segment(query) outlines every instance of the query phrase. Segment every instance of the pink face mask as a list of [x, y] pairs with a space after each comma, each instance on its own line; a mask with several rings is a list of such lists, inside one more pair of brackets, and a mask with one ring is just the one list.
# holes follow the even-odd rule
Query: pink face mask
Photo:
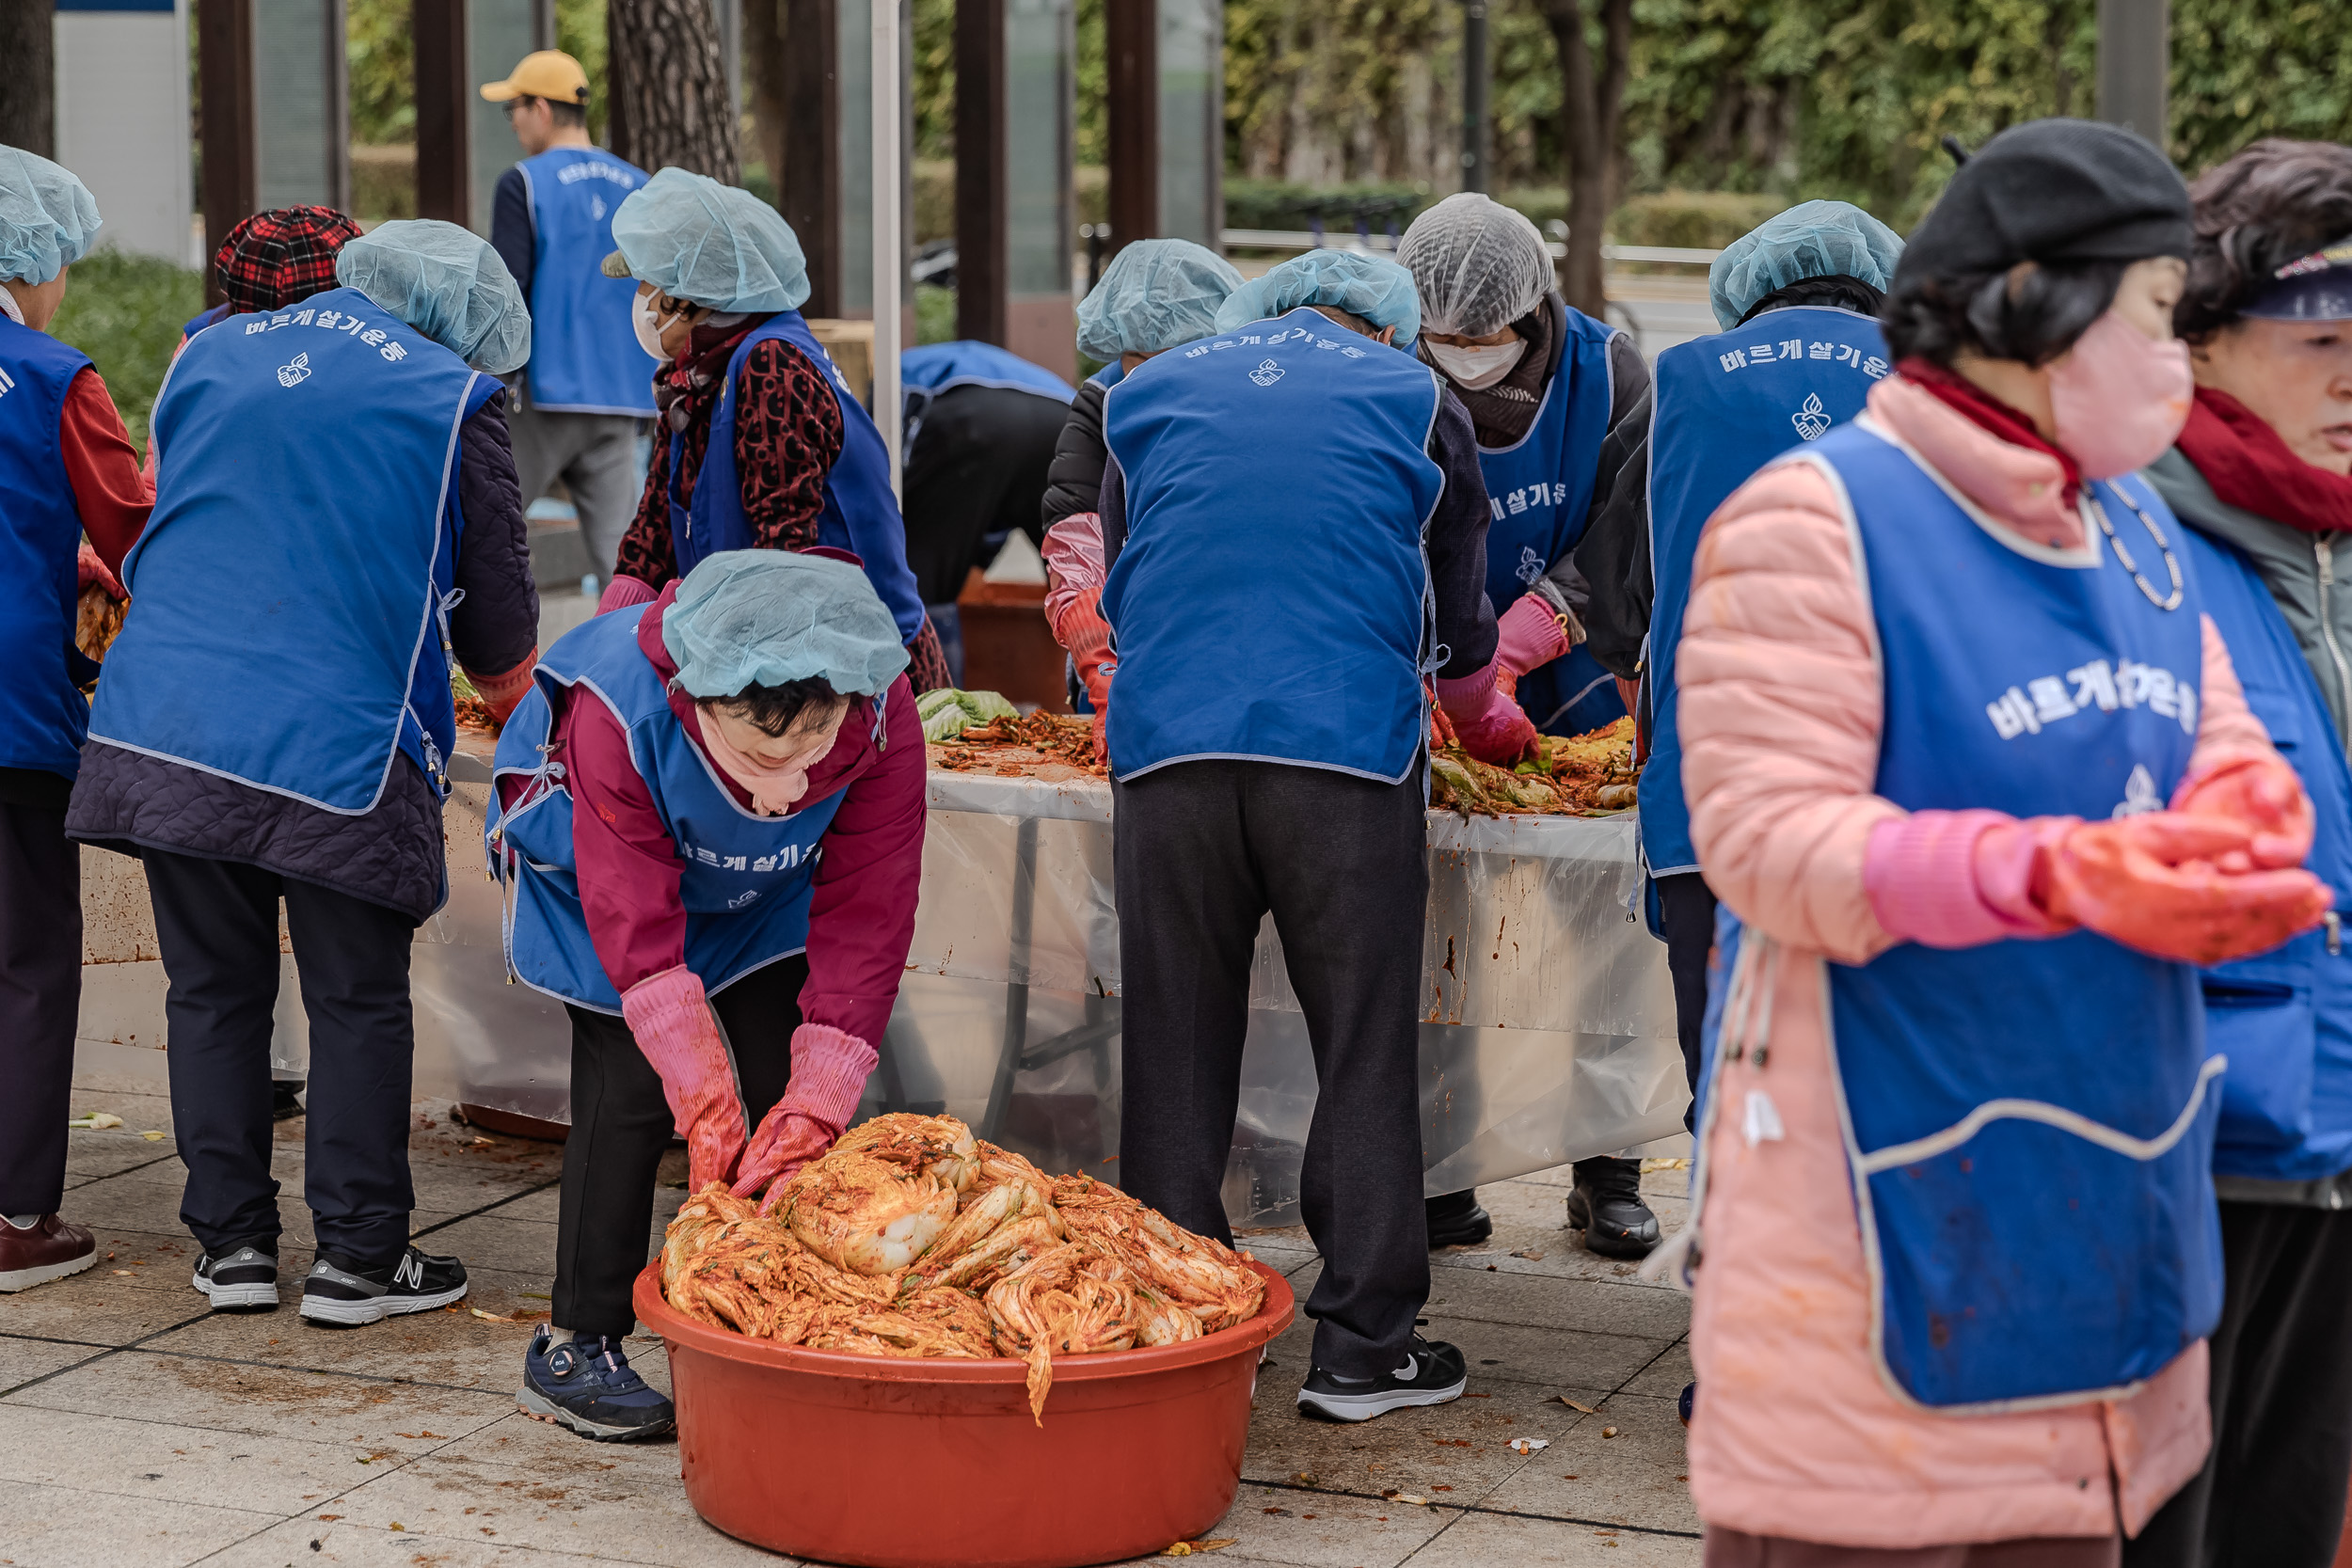
[[700, 715], [703, 741], [712, 760], [752, 797], [753, 809], [761, 816], [781, 816], [807, 792], [807, 767], [817, 759], [813, 756], [785, 768], [773, 768], [728, 745], [718, 725], [707, 713]]
[[2176, 440], [2189, 415], [2194, 386], [2187, 348], [2179, 341], [2155, 341], [2112, 309], [2100, 316], [2052, 368], [2050, 389], [2057, 444], [2073, 456], [2090, 479], [2107, 480], [2138, 468], [2159, 457]]

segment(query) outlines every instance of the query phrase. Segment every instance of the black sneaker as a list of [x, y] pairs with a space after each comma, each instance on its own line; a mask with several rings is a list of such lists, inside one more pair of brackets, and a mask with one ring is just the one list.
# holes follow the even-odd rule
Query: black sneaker
[[272, 1114], [273, 1120], [280, 1121], [294, 1118], [305, 1115], [305, 1109], [300, 1098], [306, 1086], [306, 1080], [274, 1080], [272, 1084], [273, 1098]]
[[358, 1326], [379, 1322], [389, 1316], [435, 1310], [462, 1299], [469, 1290], [464, 1265], [454, 1258], [430, 1256], [411, 1244], [397, 1262], [373, 1270], [358, 1270], [321, 1253], [304, 1284], [301, 1312], [303, 1320], [338, 1326]]
[[1599, 1157], [1578, 1162], [1573, 1166], [1575, 1186], [1566, 1201], [1566, 1227], [1584, 1231], [1587, 1249], [1601, 1256], [1623, 1259], [1645, 1259], [1661, 1240], [1660, 1223], [1639, 1196], [1640, 1162], [1632, 1159]]
[[214, 1311], [269, 1311], [279, 1304], [278, 1258], [253, 1245], [242, 1245], [218, 1255], [207, 1253], [199, 1258], [191, 1279], [192, 1287], [207, 1295]]
[[1474, 1189], [1425, 1199], [1427, 1243], [1431, 1250], [1455, 1245], [1473, 1245], [1488, 1239], [1494, 1230], [1491, 1217], [1478, 1202]]
[[1296, 1399], [1304, 1417], [1350, 1423], [1371, 1419], [1397, 1409], [1447, 1403], [1461, 1397], [1467, 1386], [1466, 1365], [1459, 1349], [1449, 1343], [1428, 1341], [1416, 1333], [1406, 1359], [1393, 1372], [1368, 1379], [1343, 1379], [1313, 1366]]
[[524, 1383], [516, 1397], [521, 1412], [535, 1418], [563, 1426], [596, 1441], [628, 1441], [660, 1435], [675, 1429], [675, 1408], [671, 1400], [646, 1385], [630, 1367], [617, 1338], [575, 1338], [556, 1344], [548, 1325], [537, 1327], [526, 1353]]

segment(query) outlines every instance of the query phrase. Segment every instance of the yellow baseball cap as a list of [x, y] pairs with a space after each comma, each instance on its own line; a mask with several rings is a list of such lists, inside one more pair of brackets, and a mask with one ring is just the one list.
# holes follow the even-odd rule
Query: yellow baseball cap
[[564, 52], [549, 50], [532, 53], [523, 57], [507, 80], [482, 85], [479, 90], [483, 100], [501, 103], [526, 96], [576, 104], [586, 103], [590, 83], [579, 61]]

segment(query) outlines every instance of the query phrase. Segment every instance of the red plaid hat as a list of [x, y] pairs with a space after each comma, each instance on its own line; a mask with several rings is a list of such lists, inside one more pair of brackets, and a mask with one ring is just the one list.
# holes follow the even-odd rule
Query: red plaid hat
[[343, 244], [362, 233], [358, 222], [342, 213], [319, 206], [297, 206], [262, 211], [243, 220], [229, 233], [214, 258], [215, 276], [233, 313], [276, 311], [336, 286], [335, 260]]

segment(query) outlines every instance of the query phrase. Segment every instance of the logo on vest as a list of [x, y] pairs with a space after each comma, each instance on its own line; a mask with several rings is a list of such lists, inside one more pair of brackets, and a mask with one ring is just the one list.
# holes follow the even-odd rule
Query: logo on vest
[[1534, 553], [1532, 548], [1523, 546], [1516, 574], [1518, 580], [1532, 588], [1542, 575], [1548, 562]]
[[311, 374], [307, 353], [297, 353], [291, 361], [276, 370], [277, 378], [281, 386], [290, 388], [298, 385]]
[[1818, 395], [1809, 393], [1798, 412], [1791, 416], [1791, 420], [1803, 439], [1810, 441], [1818, 438], [1831, 428], [1833, 421], [1826, 414], [1824, 406]]
[[591, 209], [593, 218], [601, 223], [609, 211], [599, 196], [592, 196]]
[[1271, 358], [1266, 358], [1255, 369], [1249, 372], [1249, 379], [1263, 388], [1270, 387], [1283, 377], [1286, 372]]
[[2124, 800], [2114, 807], [2111, 814], [2112, 818], [2119, 820], [2134, 816], [2162, 811], [2166, 804], [2157, 792], [2153, 776], [2145, 765], [2135, 765], [2127, 779]]
[[727, 907], [731, 910], [741, 910], [761, 896], [761, 889], [749, 890], [727, 900]]

